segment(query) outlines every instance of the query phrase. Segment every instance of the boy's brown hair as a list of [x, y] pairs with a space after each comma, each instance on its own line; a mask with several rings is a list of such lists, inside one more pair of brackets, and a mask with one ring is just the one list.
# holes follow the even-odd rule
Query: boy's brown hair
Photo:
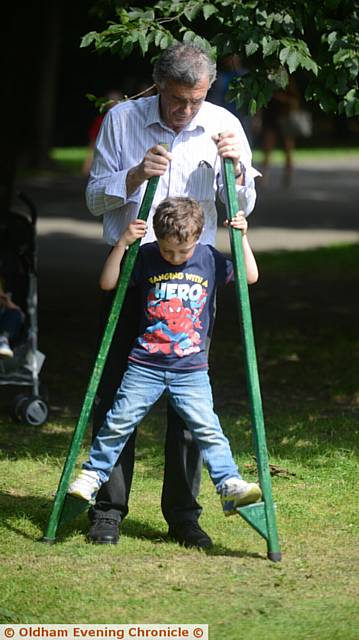
[[153, 226], [155, 234], [158, 239], [163, 239], [168, 236], [175, 238], [178, 243], [182, 243], [186, 242], [191, 238], [198, 239], [202, 232], [204, 224], [204, 214], [202, 208], [196, 200], [186, 197], [173, 197], [163, 200], [157, 207], [153, 219]]

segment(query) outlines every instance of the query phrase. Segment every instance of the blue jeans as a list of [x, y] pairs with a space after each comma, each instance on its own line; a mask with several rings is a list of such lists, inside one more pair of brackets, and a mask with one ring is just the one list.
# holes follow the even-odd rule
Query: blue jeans
[[212, 392], [207, 371], [202, 370], [191, 372], [181, 373], [151, 369], [130, 363], [123, 377], [121, 385], [117, 391], [112, 409], [108, 412], [104, 423], [92, 445], [88, 462], [83, 464], [83, 468], [96, 471], [103, 482], [107, 481], [120, 454], [130, 436], [154, 404], [166, 390], [169, 401], [177, 412], [183, 419], [197, 442], [212, 480], [219, 492], [224, 481], [231, 477], [241, 477], [231, 452], [228, 440], [223, 433], [218, 418], [213, 409]]

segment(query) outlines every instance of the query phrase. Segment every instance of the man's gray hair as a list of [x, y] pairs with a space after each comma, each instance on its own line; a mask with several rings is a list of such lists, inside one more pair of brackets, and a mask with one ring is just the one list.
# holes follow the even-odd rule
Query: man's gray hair
[[153, 70], [153, 81], [162, 89], [168, 80], [193, 87], [205, 77], [208, 77], [210, 87], [216, 78], [216, 64], [211, 59], [205, 50], [199, 47], [190, 44], [180, 43], [176, 43], [163, 51], [155, 63]]

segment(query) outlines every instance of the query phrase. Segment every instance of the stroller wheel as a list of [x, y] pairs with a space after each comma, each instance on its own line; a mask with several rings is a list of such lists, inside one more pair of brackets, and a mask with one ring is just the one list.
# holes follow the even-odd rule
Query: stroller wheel
[[18, 396], [15, 407], [15, 417], [20, 421], [32, 426], [40, 426], [46, 422], [49, 412], [47, 403], [40, 396]]

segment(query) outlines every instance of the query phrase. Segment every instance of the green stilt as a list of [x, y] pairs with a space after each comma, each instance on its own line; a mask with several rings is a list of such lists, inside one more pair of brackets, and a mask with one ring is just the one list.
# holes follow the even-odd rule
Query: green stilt
[[[128, 250], [124, 261], [115, 295], [101, 344], [87, 389], [82, 408], [71, 442], [55, 498], [46, 533], [42, 541], [51, 544], [55, 542], [57, 530], [60, 525], [74, 518], [82, 512], [88, 509], [89, 505], [87, 501], [75, 498], [67, 494], [70, 478], [74, 468], [88, 423], [94, 400], [98, 387], [123, 303], [137, 255], [140, 243], [138, 239]], [[148, 182], [138, 215], [140, 219], [147, 220], [158, 183], [160, 177], [153, 177]]]
[[[269, 466], [260, 388], [251, 314], [248, 287], [243, 252], [241, 231], [229, 227], [231, 248], [235, 277], [235, 284], [245, 357], [246, 373], [251, 412], [253, 436], [257, 462], [259, 480], [263, 496], [263, 502], [239, 508], [238, 512], [267, 542], [268, 558], [274, 562], [281, 561], [281, 554], [279, 545]], [[227, 199], [226, 205], [227, 217], [230, 221], [238, 211], [238, 204], [232, 159], [223, 159], [223, 169]]]

